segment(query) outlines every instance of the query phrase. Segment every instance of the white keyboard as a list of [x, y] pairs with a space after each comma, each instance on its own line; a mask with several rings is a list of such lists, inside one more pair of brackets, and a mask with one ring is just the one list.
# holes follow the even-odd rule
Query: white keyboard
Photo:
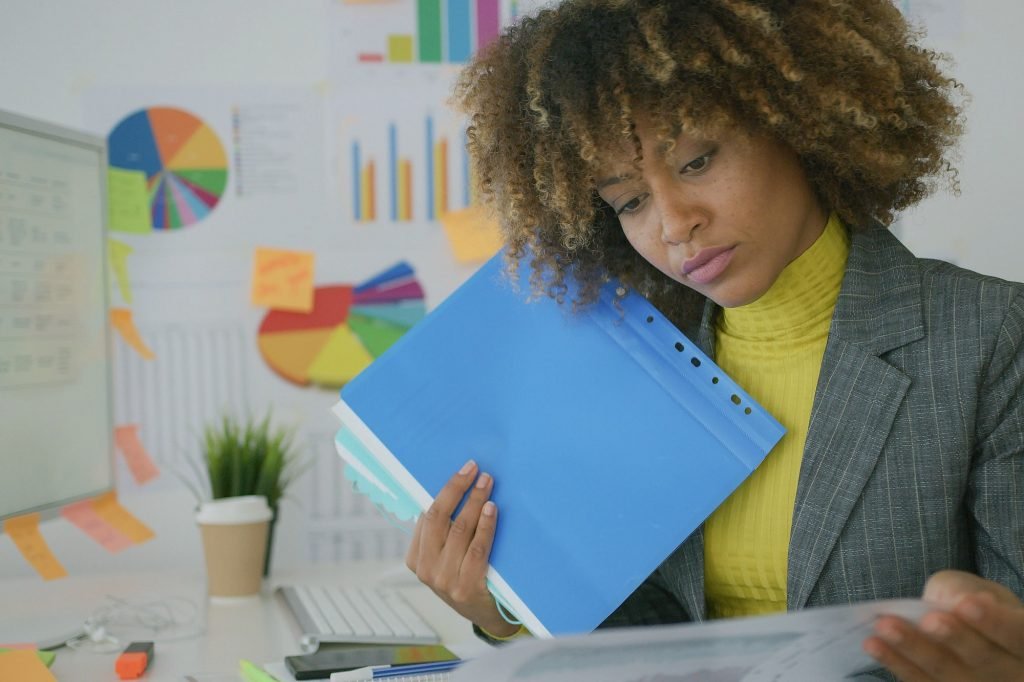
[[313, 650], [322, 642], [336, 642], [390, 644], [436, 644], [440, 642], [439, 634], [418, 614], [398, 588], [390, 587], [347, 587], [308, 585], [285, 585], [276, 589], [295, 618], [303, 635], [301, 645], [306, 650]]

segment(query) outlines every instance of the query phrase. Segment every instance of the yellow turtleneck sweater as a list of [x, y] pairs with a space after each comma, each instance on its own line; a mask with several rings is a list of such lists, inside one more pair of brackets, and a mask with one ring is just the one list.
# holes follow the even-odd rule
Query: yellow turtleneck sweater
[[716, 362], [788, 430], [754, 473], [710, 516], [705, 525], [705, 586], [709, 617], [717, 618], [785, 611], [787, 591], [787, 559], [798, 478], [821, 361], [849, 250], [849, 237], [838, 218], [833, 214], [816, 242], [785, 268], [768, 292], [757, 300], [744, 306], [723, 310], [716, 329]]

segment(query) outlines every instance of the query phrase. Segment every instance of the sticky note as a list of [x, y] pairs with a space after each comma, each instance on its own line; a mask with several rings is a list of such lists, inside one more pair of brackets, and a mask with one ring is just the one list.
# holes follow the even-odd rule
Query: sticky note
[[35, 644], [25, 643], [27, 644], [6, 644], [0, 647], [0, 654], [4, 653], [11, 650], [25, 650], [32, 651], [47, 667], [51, 666], [56, 656], [55, 652], [49, 651], [38, 650]]
[[314, 256], [313, 252], [284, 250], [275, 248], [257, 247], [254, 253], [254, 264], [252, 276], [251, 300], [254, 305], [268, 308], [308, 313], [312, 311], [314, 300]]
[[111, 308], [110, 313], [111, 323], [125, 341], [145, 359], [150, 360], [154, 359], [155, 355], [142, 339], [134, 323], [132, 310], [124, 308]]
[[115, 427], [115, 443], [118, 449], [122, 454], [135, 481], [139, 484], [144, 484], [159, 475], [159, 471], [150, 455], [141, 441], [138, 434], [138, 425], [131, 424]]
[[0, 680], [16, 680], [20, 682], [57, 682], [56, 678], [33, 650], [14, 650], [0, 653]]
[[115, 494], [111, 492], [102, 495], [94, 499], [92, 503], [97, 515], [107, 523], [129, 538], [133, 542], [138, 544], [155, 537], [154, 532], [134, 516], [118, 502]]
[[122, 300], [129, 305], [132, 301], [132, 295], [127, 267], [127, 258], [133, 251], [132, 247], [119, 241], [112, 239], [108, 239], [108, 249], [109, 259]]
[[501, 247], [503, 242], [497, 221], [480, 206], [472, 206], [465, 209], [442, 214], [440, 220], [457, 261], [464, 263], [482, 262], [494, 255]]
[[112, 553], [116, 553], [134, 544], [131, 539], [100, 517], [93, 505], [93, 500], [87, 499], [68, 505], [61, 509], [61, 515], [108, 551]]
[[[52, 580], [66, 577], [67, 573], [65, 569], [52, 552], [42, 535], [38, 526], [40, 517], [38, 513], [32, 513], [8, 519], [4, 523], [4, 532], [9, 535], [16, 547], [29, 564], [37, 571], [44, 580]], [[21, 679], [19, 678], [10, 678], [0, 675], [0, 679]]]
[[147, 178], [144, 171], [122, 169], [111, 166], [108, 170], [108, 209], [109, 217], [108, 224], [111, 231], [142, 234], [147, 234], [153, 230], [149, 209]]

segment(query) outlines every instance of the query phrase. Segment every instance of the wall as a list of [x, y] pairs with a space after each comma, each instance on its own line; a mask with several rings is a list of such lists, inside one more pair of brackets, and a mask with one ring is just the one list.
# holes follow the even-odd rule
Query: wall
[[[190, 477], [188, 461], [195, 457], [198, 427], [221, 409], [274, 409], [278, 420], [295, 426], [312, 466], [283, 508], [274, 564], [401, 553], [405, 538], [349, 493], [330, 443], [335, 421], [328, 412], [336, 393], [283, 382], [260, 358], [253, 339], [265, 312], [247, 303], [252, 248], [263, 245], [310, 250], [317, 254], [317, 283], [359, 282], [401, 259], [413, 264], [430, 308], [442, 299], [475, 267], [455, 260], [437, 222], [424, 220], [363, 226], [352, 220], [348, 144], [354, 134], [379, 151], [375, 115], [396, 117], [407, 129], [426, 112], [444, 124], [438, 107], [453, 69], [395, 68], [380, 80], [351, 60], [353, 46], [382, 38], [381, 18], [407, 12], [409, 0], [393, 3], [376, 19], [372, 9], [325, 0], [178, 0], [172, 2], [149, 0], [5, 0], [0, 18], [0, 108], [106, 134], [118, 120], [137, 108], [167, 103], [196, 111], [226, 141], [237, 132], [230, 113], [240, 111], [257, 130], [238, 144], [259, 181], [253, 191], [241, 192], [241, 177], [234, 177], [222, 204], [201, 223], [178, 233], [118, 236], [135, 251], [130, 262], [132, 301], [115, 292], [115, 305], [130, 305], [138, 326], [158, 357], [150, 362], [119, 342], [115, 362], [118, 421], [136, 423], [164, 473], [157, 482], [137, 487], [119, 462], [119, 482], [127, 506], [158, 531], [158, 540], [110, 558], [60, 521], [50, 522], [45, 533], [72, 572], [161, 564], [198, 566], [200, 546], [190, 518], [194, 500], [180, 479]], [[1024, 153], [1016, 119], [1024, 103], [1024, 80], [1007, 71], [1021, 54], [1014, 28], [1024, 23], [1024, 5], [1006, 0], [969, 4], [952, 0], [909, 0], [902, 7], [931, 26], [928, 44], [956, 55], [953, 71], [973, 96], [960, 167], [961, 197], [938, 194], [904, 217], [897, 230], [916, 251], [1007, 278], [1024, 279], [1020, 253], [1023, 242], [1010, 200], [1017, 192], [1017, 161]], [[6, 542], [0, 540], [0, 576], [27, 574], [28, 570]], [[408, 102], [412, 113], [396, 110]]]

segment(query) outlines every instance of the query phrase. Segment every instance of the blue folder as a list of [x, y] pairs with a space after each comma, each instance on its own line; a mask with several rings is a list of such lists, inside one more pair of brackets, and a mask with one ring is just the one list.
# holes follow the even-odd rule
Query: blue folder
[[471, 457], [496, 480], [492, 496], [500, 511], [488, 578], [493, 591], [536, 636], [589, 632], [604, 620], [759, 464], [784, 433], [783, 427], [725, 374], [647, 300], [633, 293], [616, 302], [616, 281], [606, 284], [597, 303], [578, 312], [547, 297], [530, 297], [529, 266], [520, 264], [517, 287], [504, 273], [499, 253], [344, 388], [335, 410], [343, 425], [336, 440], [341, 456], [373, 476], [382, 495], [423, 511], [449, 478]]

